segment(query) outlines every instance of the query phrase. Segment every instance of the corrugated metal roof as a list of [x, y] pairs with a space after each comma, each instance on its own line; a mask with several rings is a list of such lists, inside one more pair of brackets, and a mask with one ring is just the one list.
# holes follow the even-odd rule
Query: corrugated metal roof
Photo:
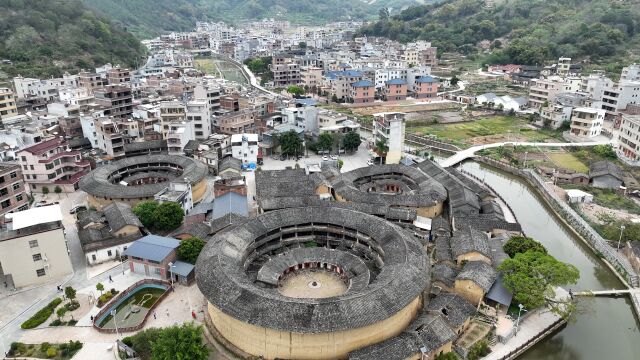
[[215, 199], [214, 203], [212, 219], [214, 220], [229, 214], [232, 213], [243, 216], [248, 216], [248, 207], [247, 200], [246, 196], [241, 195], [234, 192], [229, 192]]
[[171, 269], [171, 273], [177, 274], [186, 278], [192, 271], [193, 273], [194, 265], [181, 261], [176, 261], [173, 265]]
[[12, 219], [12, 230], [16, 230], [40, 224], [58, 221], [62, 221], [62, 213], [59, 205], [55, 204], [56, 205], [48, 205], [17, 212], [8, 214], [5, 216]]
[[132, 245], [125, 250], [124, 255], [136, 257], [150, 260], [160, 262], [165, 259], [168, 255], [178, 247], [180, 243], [178, 240], [171, 238], [152, 235], [148, 235], [132, 243]]

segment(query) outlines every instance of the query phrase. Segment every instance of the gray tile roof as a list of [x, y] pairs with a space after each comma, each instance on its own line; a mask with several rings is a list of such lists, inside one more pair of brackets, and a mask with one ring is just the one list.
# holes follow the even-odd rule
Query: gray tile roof
[[[199, 288], [210, 302], [230, 316], [253, 325], [301, 333], [314, 333], [343, 330], [366, 326], [380, 321], [399, 311], [421, 294], [429, 280], [428, 260], [421, 245], [412, 237], [384, 220], [356, 211], [332, 207], [306, 207], [267, 212], [216, 235], [209, 240], [198, 260], [196, 268], [196, 277]], [[257, 274], [252, 269], [256, 266], [262, 267], [259, 251], [277, 252], [283, 245], [282, 241], [267, 246], [267, 238], [261, 239], [272, 231], [278, 232], [293, 226], [309, 226], [313, 223], [315, 231], [326, 232], [329, 227], [339, 229], [345, 227], [350, 231], [357, 231], [370, 246], [356, 245], [344, 246], [345, 242], [336, 249], [354, 254], [365, 261], [376, 274], [368, 285], [360, 290], [349, 290], [344, 294], [326, 299], [296, 299], [282, 296], [276, 288], [256, 285], [252, 280]]]
[[458, 273], [457, 269], [449, 265], [445, 264], [436, 264], [432, 269], [432, 277], [434, 282], [440, 282], [448, 287], [453, 288], [455, 284], [455, 280]]
[[485, 293], [488, 292], [495, 281], [497, 277], [497, 273], [495, 269], [488, 264], [482, 261], [468, 261], [463, 267], [457, 276], [455, 280], [468, 280], [472, 281], [480, 287]]
[[102, 211], [107, 222], [112, 231], [116, 232], [128, 225], [135, 226], [139, 228], [143, 227], [143, 225], [134, 213], [129, 205], [124, 203], [118, 202], [113, 202], [113, 203], [104, 207]]
[[229, 192], [217, 197], [214, 201], [212, 219], [214, 220], [224, 216], [230, 213], [233, 213], [242, 216], [248, 216], [248, 206], [247, 199], [246, 195], [241, 195], [237, 193], [233, 192]]
[[621, 168], [609, 161], [603, 160], [602, 161], [598, 161], [591, 164], [589, 168], [589, 178], [592, 178], [605, 175], [610, 175], [621, 181], [624, 181], [624, 174]]
[[477, 252], [484, 255], [489, 258], [491, 258], [491, 253], [488, 242], [488, 237], [486, 233], [473, 227], [456, 223], [456, 231], [454, 231], [450, 244], [451, 244], [451, 251], [454, 258], [457, 258], [462, 255]]
[[203, 240], [207, 240], [209, 236], [213, 234], [211, 227], [208, 223], [200, 222], [189, 224], [183, 224], [169, 235], [175, 237], [180, 235], [187, 234], [199, 238]]
[[451, 250], [451, 237], [446, 235], [437, 235], [435, 239], [435, 257], [437, 262], [447, 261], [448, 262], [455, 262]]
[[467, 321], [470, 317], [474, 315], [476, 311], [476, 307], [474, 306], [465, 299], [458, 295], [450, 293], [441, 293], [430, 301], [426, 308], [426, 312], [442, 315], [452, 328], [457, 329]]
[[183, 178], [188, 178], [192, 185], [201, 181], [209, 173], [206, 165], [200, 162], [184, 156], [170, 155], [142, 155], [119, 160], [97, 168], [82, 178], [79, 183], [80, 189], [94, 196], [104, 198], [135, 198], [147, 198], [152, 197], [168, 185], [164, 183], [149, 184], [137, 186], [124, 186], [119, 184], [117, 177], [124, 173], [124, 177], [129, 175], [126, 169], [134, 170], [138, 173], [145, 171], [157, 172], [158, 171]]

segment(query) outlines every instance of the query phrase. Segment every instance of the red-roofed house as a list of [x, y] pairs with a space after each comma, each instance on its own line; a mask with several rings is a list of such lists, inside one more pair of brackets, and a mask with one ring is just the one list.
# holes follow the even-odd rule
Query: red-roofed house
[[54, 192], [55, 187], [58, 186], [65, 192], [73, 192], [77, 190], [80, 178], [89, 172], [91, 167], [89, 161], [83, 160], [79, 151], [71, 151], [68, 147], [67, 142], [62, 138], [55, 138], [50, 140], [44, 141], [21, 150], [17, 155], [26, 184], [29, 186], [32, 192], [42, 192], [42, 187], [47, 187], [50, 192]]

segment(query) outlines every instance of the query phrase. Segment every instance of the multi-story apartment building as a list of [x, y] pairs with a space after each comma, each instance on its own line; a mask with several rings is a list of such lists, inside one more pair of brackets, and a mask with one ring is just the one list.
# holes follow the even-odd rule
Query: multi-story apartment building
[[11, 224], [6, 228], [0, 229], [0, 268], [2, 269], [3, 279], [6, 287], [14, 289], [41, 284], [71, 274], [73, 270], [65, 237], [62, 222], [62, 213], [59, 205], [51, 205], [15, 212], [6, 216], [11, 218]]
[[536, 79], [531, 81], [529, 92], [529, 100], [528, 104], [530, 108], [538, 109], [543, 106], [544, 103], [552, 103], [557, 93], [564, 91], [565, 83], [563, 79], [558, 77], [551, 77], [547, 79]]
[[125, 142], [125, 139], [119, 128], [117, 123], [111, 118], [100, 118], [94, 120], [98, 148], [105, 152], [110, 159], [119, 159], [125, 156], [124, 146]]
[[169, 155], [184, 155], [184, 149], [188, 142], [195, 139], [195, 129], [194, 127], [195, 123], [190, 121], [180, 121], [169, 124], [169, 131], [167, 135], [167, 146]]
[[218, 117], [218, 129], [220, 133], [231, 135], [235, 134], [250, 133], [255, 132], [256, 126], [255, 122], [257, 117], [255, 112], [251, 109], [245, 109], [240, 111], [223, 115]]
[[19, 165], [10, 163], [0, 163], [0, 223], [4, 222], [5, 214], [25, 210], [29, 208], [29, 203], [22, 174], [21, 168]]
[[581, 137], [592, 137], [600, 135], [605, 116], [605, 111], [601, 109], [582, 107], [572, 109], [572, 112], [570, 130], [571, 134]]
[[242, 161], [243, 166], [257, 166], [257, 159], [259, 150], [258, 145], [258, 134], [235, 134], [231, 136], [231, 141], [232, 155], [233, 157]]
[[48, 114], [57, 116], [61, 132], [66, 136], [71, 137], [82, 137], [83, 135], [82, 125], [80, 121], [80, 107], [77, 105], [70, 105], [58, 102], [59, 103], [51, 103], [47, 104]]
[[80, 72], [79, 71], [78, 75], [78, 85], [87, 89], [92, 92], [95, 89], [108, 85], [108, 80], [97, 73], [92, 73], [84, 70]]
[[64, 139], [59, 137], [44, 141], [26, 148], [18, 152], [17, 155], [23, 174], [25, 181], [30, 188], [32, 192], [42, 192], [43, 187], [47, 187], [52, 193], [56, 186], [60, 186], [64, 192], [74, 192], [79, 188], [78, 183], [81, 177], [87, 174], [90, 170], [90, 162], [82, 159], [79, 151], [72, 151], [68, 148], [68, 144]]
[[605, 89], [603, 93], [602, 102], [602, 109], [606, 111], [607, 118], [614, 118], [620, 110], [624, 110], [630, 104], [640, 104], [640, 81], [621, 81], [621, 82]]
[[384, 89], [384, 97], [386, 101], [396, 101], [405, 100], [407, 95], [407, 85], [405, 80], [398, 78], [386, 81]]
[[422, 76], [422, 77], [415, 79], [415, 83], [413, 92], [413, 96], [418, 99], [429, 98], [433, 98], [437, 97], [437, 93], [439, 88], [439, 82], [434, 78], [430, 76]]
[[573, 108], [574, 107], [557, 104], [540, 108], [540, 113], [541, 123], [538, 125], [546, 125], [553, 129], [557, 129], [563, 125], [566, 122], [570, 121]]
[[16, 96], [19, 99], [39, 98], [45, 101], [54, 101], [58, 96], [58, 90], [61, 88], [72, 87], [76, 87], [78, 83], [78, 77], [74, 75], [70, 75], [66, 72], [62, 78], [43, 79], [27, 78], [19, 76], [13, 79]]
[[129, 86], [131, 81], [131, 71], [128, 69], [123, 69], [119, 67], [115, 67], [107, 71], [107, 78], [109, 85]]
[[323, 110], [318, 113], [318, 117], [319, 133], [345, 133], [353, 131], [357, 132], [360, 128], [359, 124], [349, 119], [346, 115], [339, 113], [327, 110]]
[[407, 68], [384, 68], [380, 69], [375, 69], [375, 85], [376, 89], [382, 89], [386, 86], [386, 82], [393, 79], [401, 79], [406, 80], [407, 76]]
[[220, 98], [220, 108], [224, 110], [231, 111], [239, 111], [240, 109], [240, 104], [239, 95], [235, 94], [230, 95], [224, 96]]
[[319, 67], [309, 66], [301, 69], [300, 74], [301, 84], [309, 88], [319, 87], [322, 86], [322, 73], [323, 69]]
[[634, 162], [640, 162], [640, 115], [631, 115], [623, 114], [621, 121], [618, 142], [622, 155], [627, 159]]
[[58, 91], [60, 101], [67, 104], [72, 105], [76, 105], [82, 107], [86, 107], [94, 101], [94, 95], [90, 94], [89, 90], [83, 87], [70, 87], [66, 88], [63, 88]]
[[[221, 106], [220, 101], [220, 87], [206, 84], [197, 84], [194, 88], [194, 99], [199, 100], [204, 100], [208, 103], [209, 115], [212, 116], [217, 113]], [[216, 119], [212, 118], [214, 127], [216, 125], [215, 120]]]
[[290, 124], [298, 127], [302, 129], [307, 133], [316, 133], [318, 129], [318, 115], [319, 109], [312, 105], [308, 105], [303, 103], [296, 103], [295, 106], [286, 107], [281, 110], [283, 121]]
[[185, 107], [181, 102], [175, 101], [170, 101], [168, 102], [162, 102], [160, 106], [160, 128], [158, 131], [162, 133], [163, 139], [167, 139], [167, 135], [169, 131], [170, 124], [183, 121], [186, 119], [186, 111]]
[[380, 141], [384, 142], [388, 148], [387, 154], [378, 154], [379, 156], [384, 157], [386, 164], [398, 164], [401, 159], [403, 151], [405, 134], [405, 114], [403, 113], [391, 112], [374, 114], [374, 118], [373, 125], [374, 125], [372, 141], [374, 147]]
[[335, 96], [341, 101], [350, 97], [352, 89], [351, 84], [359, 81], [363, 79], [363, 72], [352, 70], [345, 70], [343, 71], [333, 71], [325, 73], [325, 85], [329, 90], [331, 96]]
[[275, 87], [281, 87], [300, 84], [301, 80], [300, 67], [297, 62], [292, 61], [286, 63], [274, 65], [271, 66], [271, 70], [273, 74], [273, 82]]
[[620, 81], [640, 81], [640, 65], [638, 64], [631, 64], [630, 66], [624, 67], [621, 73]]
[[16, 101], [13, 93], [10, 89], [6, 88], [0, 88], [0, 122], [8, 118], [18, 115]]
[[199, 140], [207, 139], [211, 133], [211, 115], [209, 111], [209, 106], [207, 100], [201, 99], [191, 101], [186, 104], [186, 120], [194, 123], [194, 129], [195, 138]]
[[[351, 84], [352, 88], [351, 93], [351, 101], [356, 104], [363, 103], [371, 103], [374, 101], [375, 93], [375, 86], [371, 81], [367, 80], [361, 80]], [[406, 84], [405, 86], [405, 95], [406, 93]]]
[[95, 102], [104, 107], [104, 115], [120, 118], [130, 117], [133, 112], [132, 93], [130, 88], [116, 85], [110, 85], [96, 90], [94, 90]]

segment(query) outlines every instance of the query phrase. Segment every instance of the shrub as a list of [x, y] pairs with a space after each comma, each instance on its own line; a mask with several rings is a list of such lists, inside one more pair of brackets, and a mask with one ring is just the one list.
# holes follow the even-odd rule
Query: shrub
[[57, 355], [57, 351], [55, 347], [49, 347], [46, 352], [47, 357], [49, 358], [53, 358]]
[[105, 292], [105, 293], [101, 295], [98, 299], [97, 307], [101, 307], [111, 299], [114, 295], [113, 293], [109, 292]]
[[40, 345], [40, 350], [44, 352], [48, 350], [48, 349], [51, 345], [49, 344], [51, 343], [45, 342]]
[[75, 326], [75, 323], [76, 325], [78, 321], [74, 319], [75, 320], [71, 320], [67, 322], [67, 326]]
[[467, 358], [469, 360], [476, 360], [481, 358], [489, 354], [491, 351], [489, 347], [487, 342], [484, 340], [482, 340], [473, 345], [469, 351]]
[[79, 308], [80, 306], [79, 302], [77, 301], [72, 301], [66, 304], [65, 305], [65, 309], [66, 307], [67, 311], [73, 311]]
[[56, 319], [50, 323], [49, 326], [59, 326], [63, 325], [63, 323], [60, 319]]
[[62, 299], [56, 298], [43, 308], [40, 310], [30, 318], [20, 325], [22, 329], [32, 329], [40, 325], [46, 321], [53, 313], [55, 308], [62, 302]]

